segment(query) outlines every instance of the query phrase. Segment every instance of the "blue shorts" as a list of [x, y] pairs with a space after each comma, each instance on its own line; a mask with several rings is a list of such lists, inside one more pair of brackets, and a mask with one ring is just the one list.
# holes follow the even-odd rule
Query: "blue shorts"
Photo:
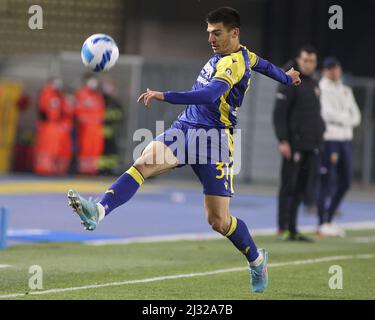
[[198, 127], [182, 121], [175, 121], [170, 128], [155, 138], [156, 141], [161, 141], [170, 148], [178, 160], [178, 168], [189, 164], [202, 183], [204, 194], [209, 195], [227, 196], [231, 197], [234, 193], [233, 182], [233, 129], [207, 128]]

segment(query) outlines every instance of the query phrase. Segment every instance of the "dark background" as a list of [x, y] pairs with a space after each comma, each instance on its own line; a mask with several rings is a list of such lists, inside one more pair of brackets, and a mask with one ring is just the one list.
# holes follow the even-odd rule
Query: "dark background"
[[[154, 52], [162, 44], [161, 56], [170, 57], [202, 58], [210, 55], [206, 40], [204, 18], [207, 12], [214, 8], [224, 5], [229, 5], [240, 11], [242, 22], [241, 39], [243, 44], [277, 64], [281, 65], [294, 56], [300, 45], [311, 44], [318, 49], [320, 58], [330, 55], [337, 56], [343, 63], [344, 67], [355, 75], [366, 76], [375, 76], [375, 66], [372, 62], [375, 56], [375, 43], [374, 39], [375, 31], [375, 1], [367, 0], [272, 0], [192, 1], [180, 1], [166, 0], [162, 2], [156, 1], [138, 0], [131, 3], [128, 21], [136, 20], [137, 29], [133, 29], [134, 23], [130, 23], [125, 32], [128, 36], [128, 42], [124, 47], [126, 52], [140, 54], [150, 58], [156, 58], [154, 54], [147, 50], [152, 47]], [[328, 21], [331, 16], [328, 12], [330, 5], [340, 5], [343, 9], [343, 30], [331, 30], [328, 26]], [[150, 22], [155, 23], [148, 33], [147, 27]], [[129, 36], [129, 29], [133, 30], [133, 36]], [[181, 51], [175, 48], [182, 47]]]
[[[78, 52], [85, 38], [94, 33], [106, 33], [112, 35], [118, 43], [122, 53], [141, 55], [149, 61], [183, 62], [188, 61], [204, 61], [213, 54], [207, 43], [205, 17], [208, 11], [224, 5], [231, 6], [239, 10], [242, 18], [241, 41], [250, 49], [277, 64], [282, 65], [293, 57], [298, 47], [308, 43], [312, 44], [319, 50], [320, 58], [329, 55], [334, 55], [341, 59], [346, 70], [357, 76], [375, 76], [375, 67], [372, 61], [375, 56], [375, 1], [369, 0], [187, 0], [165, 0], [161, 1], [139, 0], [39, 0], [37, 4], [43, 8], [44, 30], [29, 30], [28, 25], [28, 9], [34, 2], [27, 0], [2, 0], [0, 7], [0, 54], [55, 52], [65, 50]], [[328, 26], [329, 15], [328, 8], [334, 4], [343, 6], [344, 30], [331, 30]]]
[[[264, 34], [262, 48], [265, 55], [276, 62], [281, 63], [290, 57], [302, 43], [311, 43], [318, 49], [321, 57], [335, 54], [343, 63], [345, 68], [358, 75], [375, 76], [375, 67], [373, 62], [375, 55], [375, 43], [374, 39], [375, 33], [375, 1], [333, 0], [265, 0], [264, 5], [264, 19], [263, 24]], [[343, 9], [343, 30], [331, 30], [328, 26], [328, 20], [331, 15], [327, 12], [329, 7], [334, 4], [341, 5]]]

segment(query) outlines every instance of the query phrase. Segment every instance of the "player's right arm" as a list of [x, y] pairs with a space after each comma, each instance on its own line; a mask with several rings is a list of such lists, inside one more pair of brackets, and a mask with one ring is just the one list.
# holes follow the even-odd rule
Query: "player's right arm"
[[170, 91], [164, 92], [164, 100], [172, 104], [212, 104], [220, 98], [229, 88], [229, 84], [225, 82], [213, 79], [210, 83], [202, 88], [195, 90], [183, 92], [176, 92]]
[[212, 80], [209, 84], [202, 88], [195, 90], [180, 92], [169, 91], [165, 92], [153, 91], [149, 89], [138, 98], [137, 102], [143, 101], [146, 107], [149, 108], [150, 106], [150, 101], [154, 99], [167, 102], [173, 104], [180, 104], [184, 105], [191, 104], [199, 104], [203, 105], [207, 104], [211, 104], [218, 100], [229, 88], [228, 84], [222, 81]]
[[150, 107], [149, 103], [152, 98], [160, 101], [165, 101], [172, 104], [182, 104], [186, 105], [193, 104], [208, 105], [212, 104], [216, 101], [238, 82], [242, 77], [244, 73], [244, 68], [239, 67], [237, 62], [233, 60], [231, 56], [225, 56], [219, 60], [216, 66], [216, 72], [211, 81], [205, 86], [199, 89], [190, 91], [180, 92], [168, 91], [166, 92], [148, 91], [144, 93], [138, 98], [138, 102], [143, 101], [146, 107]]

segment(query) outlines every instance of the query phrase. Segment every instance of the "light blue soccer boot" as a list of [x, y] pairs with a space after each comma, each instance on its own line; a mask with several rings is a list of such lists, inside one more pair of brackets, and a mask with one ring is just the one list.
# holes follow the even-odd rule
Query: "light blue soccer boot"
[[254, 293], [261, 293], [265, 291], [267, 287], [268, 283], [268, 273], [267, 269], [268, 251], [264, 249], [258, 248], [258, 252], [263, 255], [263, 259], [262, 263], [258, 266], [249, 266], [251, 277], [251, 283], [252, 289]]
[[70, 205], [74, 212], [78, 214], [82, 222], [81, 223], [86, 230], [93, 231], [97, 226], [99, 222], [99, 212], [97, 204], [91, 200], [87, 200], [81, 196], [79, 194], [77, 191], [70, 189], [67, 194], [69, 207]]

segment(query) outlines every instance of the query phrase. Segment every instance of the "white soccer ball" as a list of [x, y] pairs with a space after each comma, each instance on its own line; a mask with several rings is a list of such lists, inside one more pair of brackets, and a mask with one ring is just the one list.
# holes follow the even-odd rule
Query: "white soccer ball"
[[83, 44], [81, 51], [81, 57], [84, 65], [93, 71], [98, 72], [108, 70], [114, 66], [118, 59], [119, 55], [119, 51], [117, 46], [115, 42], [112, 37], [104, 34], [95, 34], [87, 38]]

